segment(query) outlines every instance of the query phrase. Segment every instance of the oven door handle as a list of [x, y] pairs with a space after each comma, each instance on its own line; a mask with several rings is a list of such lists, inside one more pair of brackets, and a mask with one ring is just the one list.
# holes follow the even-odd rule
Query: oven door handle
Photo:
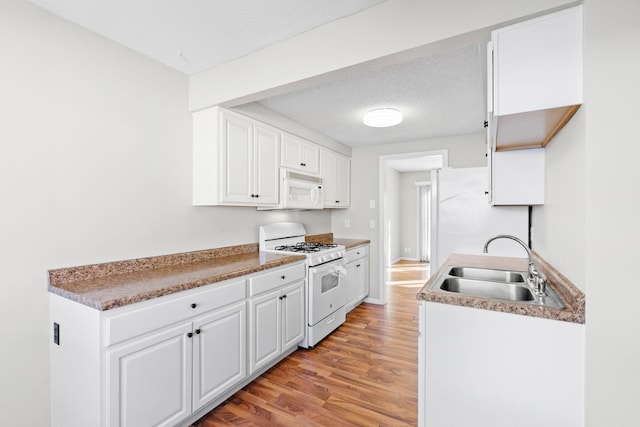
[[338, 273], [339, 277], [340, 275], [345, 276], [347, 275], [347, 271], [345, 265], [346, 264], [340, 264], [335, 267], [335, 271]]

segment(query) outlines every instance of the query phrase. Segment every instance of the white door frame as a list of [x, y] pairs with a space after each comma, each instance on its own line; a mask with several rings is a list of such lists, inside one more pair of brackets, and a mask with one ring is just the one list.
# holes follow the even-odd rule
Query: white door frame
[[[386, 304], [386, 289], [387, 267], [387, 260], [389, 252], [389, 240], [386, 235], [387, 231], [387, 224], [385, 198], [386, 172], [388, 161], [392, 160], [413, 159], [417, 157], [422, 157], [431, 156], [435, 157], [440, 156], [442, 160], [442, 167], [448, 167], [448, 150], [444, 149], [442, 150], [433, 150], [422, 152], [416, 152], [388, 155], [381, 155], [379, 159], [379, 243], [379, 295], [381, 304]], [[425, 167], [425, 171], [430, 169]]]

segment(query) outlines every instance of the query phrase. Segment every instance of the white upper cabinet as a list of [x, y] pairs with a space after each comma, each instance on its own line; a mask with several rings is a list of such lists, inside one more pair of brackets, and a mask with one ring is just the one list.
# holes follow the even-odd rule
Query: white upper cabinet
[[282, 149], [281, 166], [314, 175], [319, 174], [319, 155], [320, 151], [319, 146], [291, 134], [282, 133]]
[[280, 132], [276, 129], [238, 114], [216, 107], [193, 113], [194, 132], [193, 153], [193, 205], [266, 206], [278, 204], [279, 185]]
[[544, 189], [545, 151], [542, 147], [537, 149], [503, 151], [491, 153], [492, 157], [491, 179], [492, 185], [492, 190], [491, 204], [496, 205], [539, 205], [544, 204]]
[[494, 75], [490, 83], [488, 110], [494, 117], [493, 123], [496, 127], [493, 133], [495, 141], [494, 150], [502, 150], [544, 147], [572, 116], [582, 103], [582, 33], [582, 5], [492, 31], [491, 47], [493, 55], [488, 60], [494, 64], [488, 69]]
[[582, 104], [582, 6], [577, 6], [493, 31], [488, 48], [488, 117], [487, 121], [488, 157], [490, 172], [489, 200], [492, 205], [538, 205], [544, 203], [545, 169], [545, 155], [544, 148], [573, 115]]
[[280, 155], [280, 134], [277, 129], [261, 124], [256, 123], [253, 128], [254, 130], [254, 180], [254, 190], [256, 197], [256, 204], [260, 205], [269, 204], [277, 204], [279, 201], [279, 171], [278, 162]]
[[324, 207], [334, 208], [349, 207], [350, 203], [350, 159], [326, 149], [322, 149], [320, 153], [320, 174], [323, 179], [324, 193]]

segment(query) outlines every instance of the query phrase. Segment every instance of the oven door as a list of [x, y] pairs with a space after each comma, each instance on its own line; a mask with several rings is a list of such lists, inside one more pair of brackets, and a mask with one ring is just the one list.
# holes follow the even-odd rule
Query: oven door
[[308, 295], [308, 322], [311, 327], [341, 307], [346, 303], [346, 271], [345, 267], [346, 263], [345, 259], [340, 259], [318, 266], [309, 268]]

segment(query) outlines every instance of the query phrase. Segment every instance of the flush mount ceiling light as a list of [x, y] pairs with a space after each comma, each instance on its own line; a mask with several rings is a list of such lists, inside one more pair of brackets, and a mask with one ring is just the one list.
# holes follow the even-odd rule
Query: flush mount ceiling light
[[390, 108], [380, 108], [369, 111], [364, 115], [363, 119], [363, 123], [368, 126], [373, 127], [388, 127], [396, 125], [402, 122], [403, 119], [402, 114], [399, 110]]

